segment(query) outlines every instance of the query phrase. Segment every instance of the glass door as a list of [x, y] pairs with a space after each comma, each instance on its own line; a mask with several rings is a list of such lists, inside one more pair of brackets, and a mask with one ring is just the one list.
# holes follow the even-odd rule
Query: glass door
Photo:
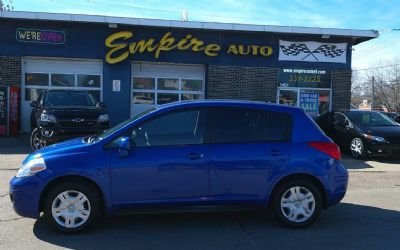
[[279, 104], [294, 106], [298, 107], [299, 106], [298, 101], [298, 94], [299, 90], [297, 89], [279, 89], [278, 98]]

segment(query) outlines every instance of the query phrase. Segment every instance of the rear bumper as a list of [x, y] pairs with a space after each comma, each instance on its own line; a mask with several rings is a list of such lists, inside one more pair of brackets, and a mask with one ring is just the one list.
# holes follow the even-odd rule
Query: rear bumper
[[367, 152], [372, 155], [400, 155], [400, 144], [389, 144], [379, 143], [374, 144], [370, 143], [367, 146]]
[[335, 167], [331, 171], [331, 175], [329, 189], [327, 193], [326, 202], [326, 207], [329, 207], [334, 205], [340, 202], [344, 197], [346, 193], [348, 185], [349, 177], [347, 169], [344, 167], [340, 161], [336, 161]]

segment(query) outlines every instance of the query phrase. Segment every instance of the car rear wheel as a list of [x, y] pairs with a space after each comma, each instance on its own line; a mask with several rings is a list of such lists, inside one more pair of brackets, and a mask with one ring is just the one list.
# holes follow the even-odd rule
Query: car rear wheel
[[350, 149], [352, 156], [356, 159], [363, 159], [367, 156], [366, 155], [365, 149], [363, 141], [359, 138], [353, 138], [350, 144]]
[[32, 132], [31, 134], [30, 141], [31, 148], [34, 150], [38, 150], [45, 147], [47, 145], [46, 141], [42, 140], [40, 137], [40, 130], [37, 128], [35, 128]]
[[84, 230], [92, 224], [98, 216], [100, 207], [101, 205], [99, 195], [91, 186], [78, 182], [69, 182], [67, 183], [63, 183], [53, 188], [46, 199], [44, 213], [50, 223], [60, 230], [67, 233], [76, 233]]
[[320, 214], [322, 207], [322, 198], [319, 189], [311, 182], [307, 180], [302, 180], [292, 180], [281, 185], [276, 192], [273, 199], [273, 206], [276, 217], [286, 226], [294, 228], [302, 228], [312, 224]]

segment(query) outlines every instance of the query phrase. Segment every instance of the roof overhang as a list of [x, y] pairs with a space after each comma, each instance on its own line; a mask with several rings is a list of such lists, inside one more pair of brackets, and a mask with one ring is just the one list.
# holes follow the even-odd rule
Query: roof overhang
[[323, 38], [338, 37], [345, 37], [352, 38], [355, 45], [365, 41], [375, 38], [379, 36], [379, 32], [375, 30], [363, 30], [345, 29], [327, 28], [309, 27], [287, 26], [258, 25], [248, 24], [229, 23], [209, 22], [186, 21], [155, 19], [133, 18], [76, 14], [53, 13], [37, 12], [12, 11], [0, 11], [0, 18], [15, 19], [22, 19], [46, 21], [82, 22], [87, 23], [101, 23], [110, 24], [114, 26], [120, 24], [129, 25], [174, 28], [180, 28], [229, 31], [259, 32], [301, 35], [319, 35]]

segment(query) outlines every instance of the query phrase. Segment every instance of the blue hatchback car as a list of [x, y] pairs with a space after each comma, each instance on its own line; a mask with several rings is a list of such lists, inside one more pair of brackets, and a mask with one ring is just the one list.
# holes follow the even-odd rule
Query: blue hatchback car
[[305, 227], [315, 221], [322, 209], [338, 203], [345, 195], [349, 174], [340, 161], [340, 149], [318, 127], [302, 109], [285, 106], [245, 101], [224, 101], [206, 100], [174, 103], [164, 105], [124, 122], [97, 136], [76, 139], [52, 145], [31, 154], [23, 162], [16, 176], [10, 182], [10, 195], [15, 211], [21, 216], [37, 218], [42, 214], [57, 228], [65, 232], [77, 232], [85, 229], [103, 214], [110, 215], [134, 211], [181, 211], [189, 209], [271, 208], [279, 220], [291, 227]]

